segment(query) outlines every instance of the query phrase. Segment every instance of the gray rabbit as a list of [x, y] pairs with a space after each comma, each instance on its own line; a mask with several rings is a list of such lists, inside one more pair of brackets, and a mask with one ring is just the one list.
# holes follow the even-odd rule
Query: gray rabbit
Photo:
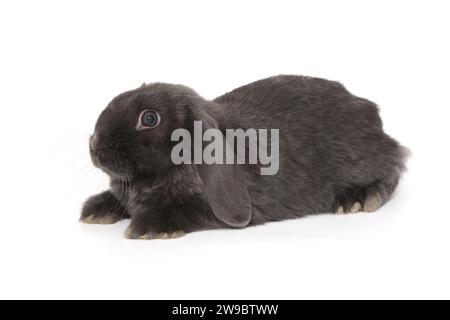
[[[206, 100], [185, 86], [159, 83], [145, 85], [117, 96], [100, 115], [90, 142], [90, 151], [93, 163], [109, 175], [111, 180], [110, 190], [89, 198], [83, 206], [81, 221], [87, 223], [110, 224], [126, 218], [132, 219], [125, 236], [131, 239], [165, 239], [178, 237], [193, 231], [222, 228], [237, 228], [328, 212], [341, 213], [371, 212], [377, 210], [390, 199], [405, 168], [406, 150], [393, 139], [384, 133], [377, 106], [368, 100], [354, 96], [339, 83], [317, 78], [282, 75], [258, 81], [236, 89], [212, 101]], [[279, 168], [276, 174], [263, 176], [260, 172], [262, 163], [222, 164], [190, 163], [174, 164], [171, 155], [176, 143], [170, 138], [174, 130], [181, 128], [193, 133], [195, 121], [201, 121], [202, 129], [218, 129], [224, 136], [227, 129], [279, 129]]]

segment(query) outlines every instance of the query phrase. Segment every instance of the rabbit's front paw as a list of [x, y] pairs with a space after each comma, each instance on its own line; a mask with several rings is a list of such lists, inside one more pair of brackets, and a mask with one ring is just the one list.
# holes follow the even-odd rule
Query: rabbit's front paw
[[125, 236], [127, 239], [142, 240], [153, 240], [158, 239], [165, 240], [179, 238], [185, 235], [185, 232], [180, 230], [171, 232], [159, 232], [149, 231], [145, 233], [136, 232], [132, 227], [129, 227], [125, 232]]
[[162, 223], [156, 219], [153, 219], [141, 216], [139, 216], [132, 219], [131, 224], [125, 232], [125, 237], [128, 239], [153, 240], [154, 239], [170, 239], [179, 238], [185, 235], [185, 232], [176, 227], [172, 226], [169, 227], [166, 223]]
[[121, 220], [127, 216], [126, 210], [112, 194], [108, 191], [94, 196], [87, 200], [82, 209], [80, 221], [87, 224], [113, 224]]
[[80, 222], [87, 224], [105, 224], [103, 225], [113, 224], [121, 220], [121, 218], [115, 214], [111, 213], [105, 213], [104, 215], [92, 214], [85, 217], [83, 215], [80, 219]]

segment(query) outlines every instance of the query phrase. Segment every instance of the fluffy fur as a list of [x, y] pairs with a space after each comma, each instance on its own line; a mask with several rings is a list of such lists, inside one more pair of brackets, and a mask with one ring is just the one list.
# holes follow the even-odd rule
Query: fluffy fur
[[[199, 230], [232, 227], [236, 228], [327, 212], [341, 213], [361, 211], [375, 211], [390, 199], [403, 172], [406, 152], [396, 141], [384, 133], [377, 106], [368, 100], [354, 96], [338, 83], [322, 79], [298, 76], [277, 76], [245, 85], [209, 102], [185, 86], [159, 83], [147, 85], [120, 95], [114, 99], [101, 114], [90, 142], [92, 162], [111, 177], [111, 189], [87, 200], [82, 210], [81, 221], [89, 223], [113, 223], [125, 218], [131, 218], [131, 223], [126, 233], [127, 238], [139, 239], [168, 238]], [[185, 128], [193, 132], [193, 120], [201, 120], [206, 128], [219, 128], [223, 133], [225, 129], [272, 128], [279, 129], [280, 143], [280, 170], [275, 176], [263, 176], [259, 174], [260, 165], [172, 165], [170, 155], [174, 142], [169, 141], [172, 131], [177, 128]], [[136, 130], [139, 113], [146, 109], [156, 110], [161, 116], [161, 123], [157, 128], [141, 131]]]

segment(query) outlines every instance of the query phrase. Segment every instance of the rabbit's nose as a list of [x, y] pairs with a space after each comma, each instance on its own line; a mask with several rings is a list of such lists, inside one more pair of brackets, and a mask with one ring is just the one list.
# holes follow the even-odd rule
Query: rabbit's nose
[[91, 136], [89, 141], [89, 145], [91, 150], [95, 150], [97, 148], [98, 144], [98, 136], [99, 135], [95, 134]]

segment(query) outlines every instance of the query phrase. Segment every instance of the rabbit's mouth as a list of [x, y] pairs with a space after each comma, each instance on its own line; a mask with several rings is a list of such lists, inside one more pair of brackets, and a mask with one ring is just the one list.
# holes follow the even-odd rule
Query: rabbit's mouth
[[98, 143], [98, 138], [94, 134], [90, 139], [89, 148], [91, 159], [94, 166], [100, 169], [110, 176], [121, 180], [130, 179], [132, 170], [130, 166], [126, 164], [126, 162], [121, 160], [119, 152], [113, 148], [109, 148], [105, 146]]
[[94, 165], [95, 166], [103, 171], [108, 175], [114, 178], [121, 180], [126, 180], [131, 178], [131, 170], [124, 165], [121, 165], [120, 162], [116, 163], [115, 161], [110, 161], [110, 159], [94, 152], [91, 152], [91, 158]]

